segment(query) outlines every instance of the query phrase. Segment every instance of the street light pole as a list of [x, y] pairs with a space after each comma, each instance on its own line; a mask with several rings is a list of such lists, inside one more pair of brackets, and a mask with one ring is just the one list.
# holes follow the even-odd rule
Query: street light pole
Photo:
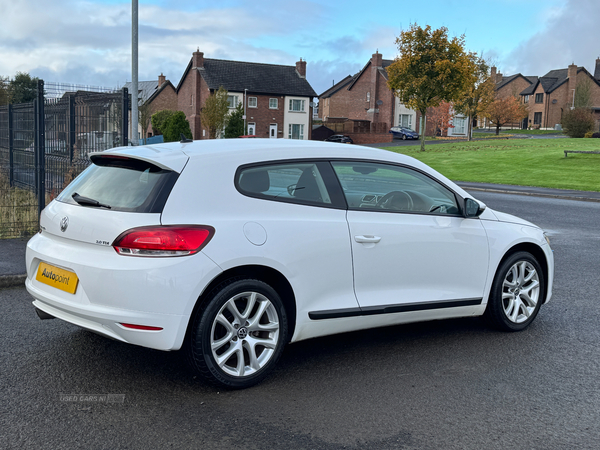
[[138, 103], [139, 99], [138, 76], [138, 0], [132, 0], [132, 87], [131, 92], [132, 96], [131, 109], [132, 113], [131, 128], [132, 131], [130, 141], [133, 145], [139, 145], [138, 134]]
[[246, 114], [247, 96], [247, 89], [244, 89], [244, 134], [247, 134], [247, 118]]

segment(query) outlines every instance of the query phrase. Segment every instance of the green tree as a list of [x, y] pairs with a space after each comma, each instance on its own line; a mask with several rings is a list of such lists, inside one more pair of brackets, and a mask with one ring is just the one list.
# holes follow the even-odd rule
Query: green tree
[[152, 116], [151, 105], [150, 103], [144, 103], [138, 107], [139, 123], [141, 127], [142, 131], [142, 137], [144, 141], [144, 144], [146, 144], [147, 132], [148, 128], [150, 125]]
[[388, 86], [404, 105], [420, 112], [423, 118], [423, 130], [421, 130], [421, 151], [425, 150], [424, 142], [427, 108], [439, 106], [443, 102], [453, 102], [459, 100], [475, 81], [476, 68], [471, 54], [466, 53], [464, 46], [464, 36], [456, 37], [449, 39], [447, 28], [443, 27], [433, 31], [428, 24], [424, 29], [414, 23], [407, 31], [402, 31], [396, 42], [400, 55], [387, 69], [388, 75]]
[[574, 108], [592, 108], [592, 83], [588, 76], [579, 80], [576, 86], [575, 94], [574, 99]]
[[157, 134], [164, 134], [163, 128], [165, 123], [170, 117], [177, 112], [173, 110], [162, 110], [152, 114], [151, 119], [152, 127], [156, 135]]
[[10, 81], [8, 77], [6, 77], [0, 76], [0, 106], [3, 106], [9, 104], [10, 100], [9, 91]]
[[218, 137], [226, 126], [228, 111], [228, 91], [221, 86], [217, 92], [213, 92], [206, 100], [205, 104], [201, 111], [201, 121], [203, 126], [209, 130], [209, 138], [214, 139]]
[[592, 131], [595, 124], [595, 122], [591, 108], [579, 108], [577, 107], [572, 110], [568, 110], [563, 114], [561, 122], [563, 129], [568, 136], [574, 138], [583, 138], [587, 132]]
[[164, 142], [171, 142], [180, 141], [182, 133], [187, 139], [192, 139], [192, 135], [189, 123], [185, 115], [182, 111], [177, 111], [167, 119], [163, 125], [163, 132]]
[[483, 113], [494, 100], [495, 94], [495, 83], [491, 78], [489, 72], [489, 65], [484, 59], [473, 54], [471, 55], [472, 61], [475, 67], [475, 74], [474, 81], [453, 104], [454, 111], [464, 115], [468, 118], [468, 141], [472, 140], [472, 127], [473, 119]]
[[9, 88], [10, 96], [10, 102], [14, 104], [25, 103], [32, 102], [37, 96], [37, 88], [39, 79], [36, 77], [32, 78], [28, 73], [18, 72], [17, 73], [12, 81], [11, 79]]
[[240, 136], [245, 134], [244, 123], [243, 117], [244, 113], [243, 104], [239, 103], [234, 111], [230, 114], [225, 128], [224, 135], [225, 138], [236, 138]]

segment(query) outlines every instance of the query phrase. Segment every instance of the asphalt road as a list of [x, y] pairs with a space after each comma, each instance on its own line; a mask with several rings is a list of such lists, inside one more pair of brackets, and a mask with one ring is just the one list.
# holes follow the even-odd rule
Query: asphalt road
[[[288, 346], [274, 374], [259, 386], [244, 391], [222, 392], [204, 385], [188, 369], [181, 354], [155, 351], [114, 342], [58, 320], [40, 321], [33, 312], [28, 294], [22, 288], [0, 290], [0, 393], [0, 448], [95, 448], [312, 449], [598, 449], [600, 433], [600, 316], [598, 264], [600, 251], [600, 203], [474, 192], [475, 196], [494, 208], [524, 217], [550, 230], [557, 268], [553, 301], [543, 307], [535, 322], [524, 332], [508, 334], [491, 330], [477, 318], [392, 327], [306, 341]], [[110, 403], [91, 396], [111, 393]]]

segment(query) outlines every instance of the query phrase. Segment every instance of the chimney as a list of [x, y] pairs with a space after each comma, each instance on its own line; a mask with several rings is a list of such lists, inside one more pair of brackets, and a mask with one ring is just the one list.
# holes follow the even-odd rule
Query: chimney
[[575, 103], [575, 93], [577, 82], [577, 73], [578, 67], [574, 64], [568, 65], [568, 88], [569, 92], [568, 95], [570, 98], [572, 106], [576, 106]]
[[301, 78], [306, 78], [306, 63], [305, 59], [304, 62], [301, 57], [300, 60], [301, 61], [296, 62], [296, 69], [299, 74]]
[[196, 52], [193, 52], [193, 57], [192, 68], [203, 68], [204, 64], [204, 56], [203, 52], [199, 52], [199, 47]]
[[496, 75], [496, 79], [495, 81], [497, 84], [502, 82], [503, 77], [502, 73], [497, 73]]
[[159, 87], [162, 86], [163, 83], [165, 83], [166, 79], [164, 75], [161, 73], [158, 78], [158, 85]]
[[594, 74], [594, 78], [600, 80], [600, 58], [597, 58], [596, 61]]
[[490, 78], [496, 82], [496, 78], [497, 68], [494, 66], [492, 66], [490, 70]]
[[372, 55], [371, 62], [372, 66], [377, 67], [377, 68], [382, 67], [382, 55], [377, 52], [379, 51], [376, 51], [376, 53]]

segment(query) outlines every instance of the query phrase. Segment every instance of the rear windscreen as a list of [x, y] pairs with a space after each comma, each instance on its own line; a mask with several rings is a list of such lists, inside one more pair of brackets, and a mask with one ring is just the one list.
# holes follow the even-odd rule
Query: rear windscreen
[[150, 163], [134, 159], [118, 157], [95, 157], [92, 165], [79, 175], [73, 182], [69, 184], [57, 198], [58, 201], [71, 204], [77, 204], [87, 207], [99, 207], [118, 211], [156, 213], [160, 213], [178, 176], [176, 172], [162, 169]]

